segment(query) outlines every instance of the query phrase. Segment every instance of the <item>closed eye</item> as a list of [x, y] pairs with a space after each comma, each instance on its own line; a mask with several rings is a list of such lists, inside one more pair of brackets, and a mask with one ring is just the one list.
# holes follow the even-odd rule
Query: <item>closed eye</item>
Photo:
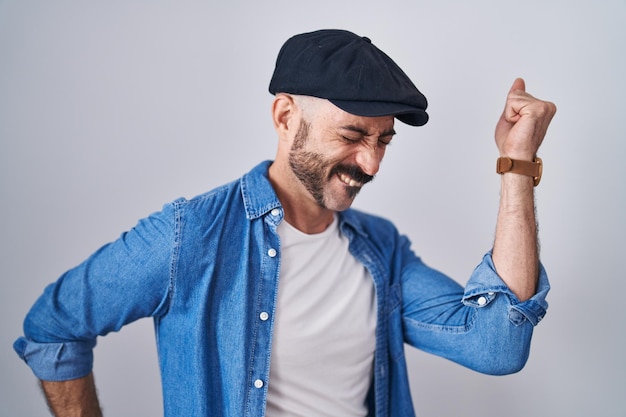
[[351, 137], [343, 135], [342, 134], [342, 138], [345, 142], [350, 143], [356, 144], [356, 143], [360, 142], [361, 138], [362, 137], [354, 138], [356, 137]]

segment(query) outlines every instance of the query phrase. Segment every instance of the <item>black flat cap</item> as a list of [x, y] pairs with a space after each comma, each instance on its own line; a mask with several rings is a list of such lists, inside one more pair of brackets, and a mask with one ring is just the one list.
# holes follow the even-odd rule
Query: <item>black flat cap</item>
[[285, 42], [278, 55], [275, 70], [268, 90], [273, 94], [284, 93], [312, 96], [327, 99], [335, 105], [348, 113], [361, 116], [385, 116], [392, 115], [404, 123], [415, 126], [422, 126], [428, 121], [427, 100], [408, 77], [392, 59], [374, 45], [369, 39], [344, 30], [321, 30], [294, 36]]

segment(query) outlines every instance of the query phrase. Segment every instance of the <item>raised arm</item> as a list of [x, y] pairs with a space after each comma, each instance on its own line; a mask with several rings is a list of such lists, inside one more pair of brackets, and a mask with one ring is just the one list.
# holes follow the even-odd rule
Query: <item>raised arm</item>
[[47, 400], [48, 406], [55, 417], [101, 417], [102, 415], [97, 396], [93, 375], [92, 372], [85, 377], [61, 382], [41, 381], [41, 385]]
[[[539, 259], [534, 200], [534, 183], [532, 177], [509, 172], [502, 175], [500, 203], [492, 258], [498, 274], [521, 302], [529, 298], [536, 292]], [[525, 92], [525, 82], [521, 79], [516, 79], [509, 92], [504, 110], [496, 128], [495, 137], [500, 156], [522, 161], [534, 161], [550, 122], [556, 111], [556, 107], [553, 103], [537, 99]]]

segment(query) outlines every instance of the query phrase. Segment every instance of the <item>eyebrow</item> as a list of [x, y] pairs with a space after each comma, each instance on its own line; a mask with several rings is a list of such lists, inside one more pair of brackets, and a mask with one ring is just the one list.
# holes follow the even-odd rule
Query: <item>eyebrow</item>
[[[339, 129], [348, 130], [357, 133], [358, 133], [364, 136], [371, 136], [371, 134], [363, 128], [360, 127], [355, 125], [347, 125], [342, 127]], [[382, 133], [379, 137], [383, 137], [392, 136], [396, 134], [396, 131], [392, 128], [388, 130], [383, 132]]]

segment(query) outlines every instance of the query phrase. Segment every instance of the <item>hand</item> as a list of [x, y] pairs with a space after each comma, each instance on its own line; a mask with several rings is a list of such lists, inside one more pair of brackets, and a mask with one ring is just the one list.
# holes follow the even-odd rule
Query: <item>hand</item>
[[556, 111], [556, 107], [553, 103], [537, 99], [525, 92], [525, 81], [519, 77], [514, 82], [508, 94], [505, 108], [496, 126], [495, 135], [496, 144], [501, 156], [507, 156], [511, 158], [530, 161], [534, 159], [546, 133], [548, 127]]

